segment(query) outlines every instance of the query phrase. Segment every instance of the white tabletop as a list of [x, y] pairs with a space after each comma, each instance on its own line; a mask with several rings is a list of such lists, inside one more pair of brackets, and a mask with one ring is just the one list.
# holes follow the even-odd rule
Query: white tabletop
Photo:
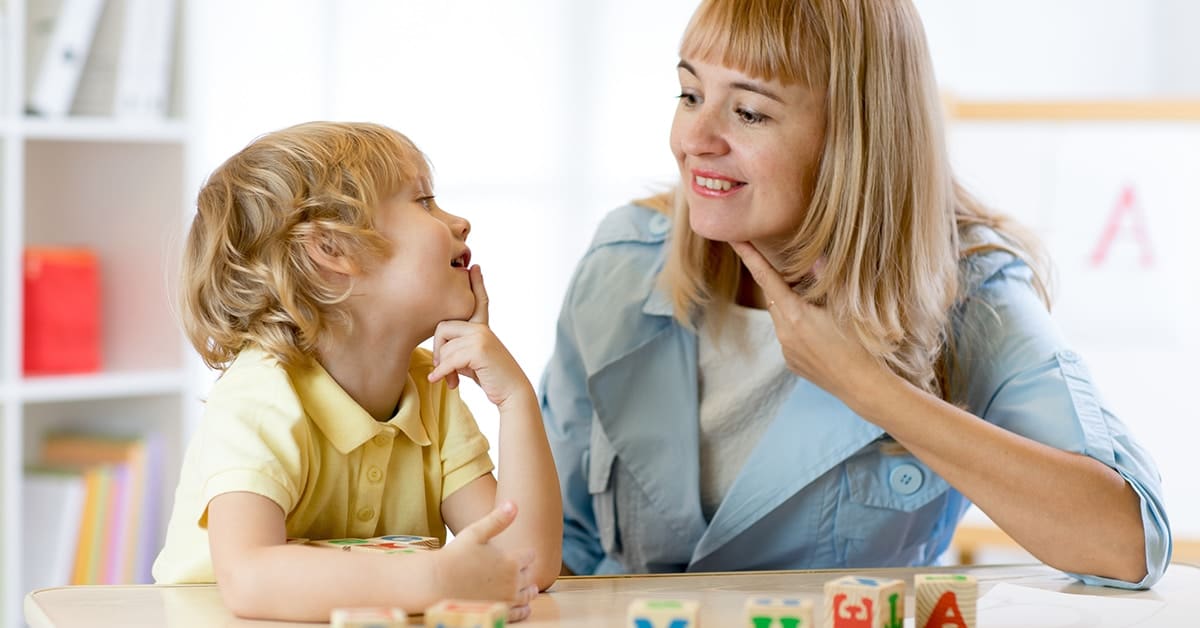
[[[907, 617], [913, 617], [912, 574], [948, 572], [973, 574], [979, 581], [981, 597], [998, 584], [1004, 583], [1050, 591], [1108, 598], [1157, 600], [1164, 603], [1153, 616], [1132, 626], [1200, 626], [1200, 567], [1178, 563], [1171, 565], [1163, 579], [1150, 591], [1133, 591], [1085, 586], [1057, 571], [1043, 565], [985, 566], [946, 568], [757, 572], [606, 577], [564, 577], [532, 603], [532, 618], [517, 625], [526, 628], [562, 627], [579, 628], [611, 628], [624, 626], [626, 607], [636, 597], [688, 598], [701, 601], [700, 626], [722, 628], [744, 623], [743, 604], [748, 596], [762, 594], [810, 598], [819, 609], [824, 582], [849, 574], [907, 579]], [[125, 628], [149, 628], [314, 626], [320, 624], [244, 620], [232, 616], [222, 603], [215, 585], [138, 586], [94, 586], [55, 587], [32, 592], [25, 598], [24, 615], [32, 628], [61, 628], [119, 626]], [[412, 617], [409, 625], [420, 625], [420, 617]]]

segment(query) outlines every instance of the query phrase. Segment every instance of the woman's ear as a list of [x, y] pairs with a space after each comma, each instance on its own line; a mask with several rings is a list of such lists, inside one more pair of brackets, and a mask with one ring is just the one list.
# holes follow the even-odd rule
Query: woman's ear
[[355, 275], [360, 272], [360, 267], [353, 259], [346, 254], [341, 244], [333, 234], [324, 230], [315, 230], [304, 241], [305, 250], [310, 259], [323, 271], [349, 276]]

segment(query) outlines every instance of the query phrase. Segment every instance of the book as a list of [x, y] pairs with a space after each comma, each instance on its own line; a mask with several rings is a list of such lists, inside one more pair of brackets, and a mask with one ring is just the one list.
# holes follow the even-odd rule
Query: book
[[91, 532], [97, 536], [97, 544], [87, 565], [87, 572], [94, 583], [123, 584], [142, 581], [137, 562], [142, 537], [146, 532], [146, 501], [148, 478], [158, 471], [148, 468], [148, 457], [145, 437], [118, 437], [71, 433], [48, 434], [42, 445], [41, 459], [45, 463], [91, 468], [101, 465], [105, 470], [103, 515], [93, 514], [89, 524], [98, 527]]
[[26, 592], [42, 588], [71, 584], [86, 492], [84, 475], [80, 469], [51, 467], [33, 467], [26, 469], [22, 487], [22, 522], [23, 538], [21, 591]]
[[177, 0], [106, 0], [71, 110], [73, 115], [155, 118], [166, 117], [169, 92]]
[[[44, 116], [63, 116], [69, 112], [90, 48], [105, 0], [61, 0], [54, 18], [54, 23], [42, 52], [26, 107], [28, 113]], [[30, 0], [31, 12], [44, 16], [51, 12], [44, 7], [33, 8], [32, 5], [52, 0]]]
[[79, 533], [77, 538], [75, 558], [72, 573], [71, 584], [98, 584], [100, 558], [99, 554], [101, 545], [105, 536], [106, 513], [109, 487], [111, 483], [111, 472], [108, 466], [97, 465], [83, 468], [83, 473], [85, 480], [85, 494], [84, 507], [80, 518]]

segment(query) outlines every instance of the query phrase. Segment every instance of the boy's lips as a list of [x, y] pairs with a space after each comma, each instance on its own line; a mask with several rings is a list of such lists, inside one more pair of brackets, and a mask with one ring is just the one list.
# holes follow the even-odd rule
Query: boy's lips
[[457, 257], [451, 260], [451, 266], [456, 268], [469, 269], [470, 265], [471, 253], [469, 248], [467, 248]]

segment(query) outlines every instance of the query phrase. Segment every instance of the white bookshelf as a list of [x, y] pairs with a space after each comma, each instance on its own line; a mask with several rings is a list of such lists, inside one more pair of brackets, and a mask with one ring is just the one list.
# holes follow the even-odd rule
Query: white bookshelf
[[[108, 117], [38, 118], [24, 114], [26, 83], [26, 0], [0, 0], [0, 428], [0, 628], [24, 626], [20, 610], [27, 588], [22, 581], [22, 561], [40, 548], [25, 546], [21, 527], [22, 491], [25, 466], [35, 462], [41, 438], [49, 432], [78, 429], [103, 434], [160, 434], [164, 445], [161, 487], [154, 500], [160, 509], [160, 529], [151, 531], [161, 542], [180, 463], [184, 435], [197, 412], [196, 363], [179, 330], [173, 307], [178, 253], [195, 194], [193, 170], [195, 134], [185, 115], [187, 32], [189, 1], [178, 1], [171, 113], [162, 120], [131, 120]], [[22, 250], [31, 245], [85, 245], [97, 253], [101, 268], [102, 368], [97, 373], [27, 377], [22, 373]]]

